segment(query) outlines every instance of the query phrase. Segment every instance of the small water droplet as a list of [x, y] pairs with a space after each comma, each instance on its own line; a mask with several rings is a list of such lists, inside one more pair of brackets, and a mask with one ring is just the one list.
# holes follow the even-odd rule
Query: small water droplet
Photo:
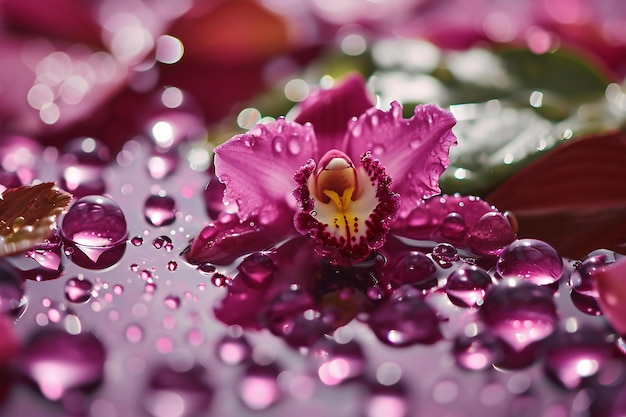
[[172, 295], [168, 295], [164, 300], [164, 302], [165, 306], [171, 310], [175, 310], [179, 308], [180, 306], [180, 298], [177, 296]]
[[299, 155], [302, 150], [302, 148], [299, 137], [294, 135], [288, 140], [287, 145], [288, 152], [292, 155]]
[[145, 202], [144, 207], [144, 215], [146, 220], [152, 225], [158, 227], [172, 224], [176, 218], [176, 204], [174, 199], [168, 196], [151, 195]]
[[222, 287], [228, 284], [230, 280], [229, 279], [228, 277], [220, 273], [214, 273], [211, 279], [212, 284], [217, 287]]
[[272, 147], [273, 151], [277, 154], [281, 154], [283, 151], [285, 147], [285, 140], [283, 136], [277, 135], [272, 140]]
[[432, 256], [435, 261], [441, 266], [445, 268], [451, 267], [453, 263], [459, 260], [459, 255], [457, 249], [452, 245], [448, 243], [440, 243], [435, 246], [432, 250]]
[[169, 261], [167, 265], [167, 269], [170, 271], [176, 271], [178, 265], [176, 261]]
[[239, 276], [248, 287], [255, 289], [260, 289], [267, 288], [271, 283], [274, 272], [276, 268], [271, 258], [264, 254], [256, 252], [250, 255], [243, 260], [238, 267], [240, 274]]
[[563, 263], [562, 258], [553, 247], [546, 243], [535, 239], [520, 239], [512, 243], [499, 255], [496, 266], [497, 273], [502, 277], [523, 279], [538, 285], [546, 285], [555, 283], [560, 278], [563, 271]]
[[167, 252], [171, 252], [173, 249], [173, 244], [172, 239], [165, 235], [161, 235], [163, 236], [159, 236], [153, 240], [153, 246], [157, 249], [165, 248]]
[[143, 238], [140, 236], [135, 236], [129, 241], [135, 246], [141, 246], [143, 243]]
[[481, 303], [487, 290], [492, 283], [490, 275], [483, 269], [474, 265], [464, 265], [453, 271], [448, 278], [445, 287], [445, 291], [451, 301], [456, 305], [463, 307], [475, 307]]
[[423, 290], [427, 290], [437, 286], [438, 282], [436, 273], [437, 269], [433, 262], [423, 253], [416, 251], [411, 251], [402, 255], [394, 265], [390, 267], [388, 273], [391, 285], [396, 288], [408, 284]]
[[17, 271], [4, 262], [0, 262], [0, 314], [9, 313], [16, 314], [23, 304], [24, 291], [25, 289], [24, 283], [18, 274]]
[[75, 277], [68, 280], [65, 286], [65, 295], [68, 300], [75, 303], [83, 303], [88, 301], [91, 297], [93, 286], [89, 280], [85, 279], [80, 279]]

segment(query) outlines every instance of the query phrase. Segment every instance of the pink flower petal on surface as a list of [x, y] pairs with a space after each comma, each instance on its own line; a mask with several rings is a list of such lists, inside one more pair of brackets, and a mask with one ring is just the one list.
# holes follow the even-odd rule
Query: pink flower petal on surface
[[604, 268], [596, 270], [592, 275], [599, 297], [599, 305], [604, 315], [615, 330], [622, 335], [626, 335], [626, 259], [622, 259]]
[[[345, 134], [349, 121], [354, 117], [359, 116], [368, 109], [375, 106], [366, 88], [364, 79], [359, 75], [350, 75], [341, 84], [331, 89], [322, 89], [312, 94], [302, 103], [295, 121], [302, 124], [310, 122], [314, 127], [318, 143], [319, 154], [314, 156], [318, 158], [331, 149], [346, 149], [345, 142]], [[350, 155], [353, 159], [357, 159], [364, 151], [356, 155]]]
[[288, 205], [293, 201], [291, 194], [295, 186], [293, 174], [315, 154], [316, 142], [312, 127], [280, 119], [273, 123], [258, 125], [245, 134], [237, 135], [215, 149], [215, 170], [219, 180], [225, 184], [224, 203], [237, 203], [241, 220], [247, 220], [255, 216], [264, 224], [270, 223], [277, 218], [292, 215]]
[[390, 111], [383, 111], [373, 108], [349, 124], [347, 138], [348, 148], [346, 153], [353, 158], [368, 151], [385, 166], [389, 175], [394, 181], [391, 190], [401, 195], [402, 203], [399, 217], [404, 217], [424, 199], [439, 193], [438, 181], [440, 176], [449, 163], [448, 149], [457, 142], [451, 130], [456, 121], [452, 114], [434, 105], [420, 105], [415, 108], [413, 117], [406, 119], [402, 117], [402, 106], [396, 102], [392, 102]]
[[291, 234], [295, 234], [291, 216], [279, 217], [279, 221], [275, 222], [270, 225], [264, 225], [251, 219], [245, 222], [241, 221], [236, 214], [225, 214], [204, 228], [194, 239], [188, 251], [184, 253], [185, 260], [195, 264], [208, 263], [223, 265], [228, 265], [244, 254], [270, 248]]

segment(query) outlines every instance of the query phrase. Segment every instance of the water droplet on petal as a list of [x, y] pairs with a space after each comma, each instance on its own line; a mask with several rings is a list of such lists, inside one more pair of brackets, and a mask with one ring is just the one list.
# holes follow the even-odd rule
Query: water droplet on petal
[[51, 400], [60, 400], [69, 390], [78, 389], [93, 385], [102, 379], [106, 353], [103, 345], [96, 337], [88, 333], [72, 335], [60, 330], [44, 330], [37, 333], [27, 344], [23, 351], [23, 361], [21, 365], [25, 374], [35, 382], [44, 396]]
[[271, 365], [263, 366], [252, 363], [246, 370], [238, 386], [238, 394], [243, 403], [249, 408], [253, 410], [264, 410], [277, 403], [282, 397], [282, 392], [277, 380], [279, 372], [275, 366]]
[[272, 140], [272, 148], [275, 154], [281, 154], [285, 148], [285, 140], [283, 136], [277, 135]]
[[445, 287], [445, 291], [452, 303], [461, 307], [475, 307], [481, 303], [487, 290], [492, 284], [492, 280], [489, 274], [483, 269], [474, 265], [464, 265], [453, 271], [448, 278]]
[[153, 241], [153, 247], [157, 249], [165, 248], [166, 252], [171, 252], [173, 249], [173, 243], [170, 237], [169, 237], [165, 235], [163, 235], [156, 237]]
[[514, 241], [516, 236], [513, 232], [510, 224], [506, 218], [501, 214], [497, 212], [488, 212], [481, 217], [472, 228], [468, 236], [469, 245], [473, 252], [480, 255], [497, 255], [501, 253], [505, 247]]
[[127, 235], [127, 226], [124, 214], [119, 206], [112, 200], [103, 196], [86, 196], [75, 202], [63, 218], [61, 227], [67, 254], [70, 247], [73, 251], [68, 255], [77, 265], [90, 269], [103, 269], [111, 266], [121, 259], [124, 252]]
[[65, 295], [68, 300], [75, 303], [83, 303], [88, 301], [91, 297], [92, 292], [93, 288], [93, 284], [89, 280], [85, 279], [80, 279], [75, 277], [68, 280], [65, 286]]
[[544, 287], [540, 287], [525, 281], [509, 278], [501, 281], [496, 285], [491, 287], [486, 296], [483, 305], [479, 311], [480, 316], [482, 320], [494, 334], [507, 343], [514, 351], [520, 352], [533, 343], [546, 339], [553, 331], [557, 321], [556, 308], [550, 291]]
[[523, 279], [538, 285], [546, 285], [555, 283], [560, 278], [563, 271], [563, 263], [562, 258], [553, 247], [546, 243], [535, 239], [520, 239], [511, 244], [499, 255], [496, 266], [497, 273], [502, 277]]
[[176, 215], [176, 204], [174, 199], [168, 196], [151, 195], [146, 201], [144, 205], [144, 215], [146, 220], [152, 225], [157, 227], [169, 225], [175, 221]]
[[239, 278], [249, 287], [255, 289], [260, 289], [267, 288], [270, 284], [272, 280], [273, 274], [276, 268], [274, 263], [270, 257], [261, 253], [253, 253], [245, 258], [238, 267], [240, 273]]
[[148, 382], [147, 390], [143, 396], [143, 407], [152, 417], [186, 417], [203, 415], [213, 400], [214, 390], [205, 381], [206, 370], [201, 365], [193, 365], [190, 370], [178, 371], [166, 366], [159, 367], [154, 370]]
[[458, 251], [454, 246], [448, 243], [440, 243], [435, 246], [432, 250], [432, 257], [441, 267], [445, 268], [449, 268], [455, 262], [459, 259]]
[[467, 231], [467, 227], [464, 219], [460, 214], [455, 212], [451, 212], [446, 215], [443, 220], [440, 227], [440, 235], [446, 239], [457, 240], [462, 239]]
[[572, 289], [570, 296], [574, 305], [581, 311], [590, 315], [602, 315], [598, 302], [599, 296], [593, 280], [592, 274], [596, 271], [616, 261], [616, 254], [611, 251], [594, 251], [586, 257], [583, 261], [576, 265], [575, 269], [570, 276], [569, 283]]
[[377, 337], [384, 343], [394, 346], [406, 346], [418, 343], [430, 344], [439, 340], [441, 336], [437, 314], [424, 300], [419, 290], [406, 286], [395, 290], [393, 294], [373, 311], [369, 319], [368, 324]]

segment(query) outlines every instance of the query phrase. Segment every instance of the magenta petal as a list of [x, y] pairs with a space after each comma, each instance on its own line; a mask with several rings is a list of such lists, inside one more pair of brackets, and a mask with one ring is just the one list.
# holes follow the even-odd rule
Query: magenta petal
[[596, 270], [593, 274], [594, 283], [599, 295], [599, 305], [604, 315], [615, 330], [621, 335], [626, 335], [626, 259], [622, 259], [602, 269]]
[[[348, 77], [338, 86], [325, 90], [318, 90], [301, 103], [298, 115], [294, 121], [303, 124], [309, 122], [314, 126], [318, 144], [319, 154], [316, 159], [331, 149], [345, 149], [344, 141], [348, 123], [352, 118], [360, 115], [374, 105], [366, 87], [364, 79], [358, 73]], [[356, 155], [350, 155], [356, 161], [364, 151]]]
[[348, 132], [348, 147], [347, 154], [352, 157], [370, 150], [374, 156], [380, 160], [393, 180], [392, 190], [402, 196], [402, 203], [399, 216], [404, 217], [424, 199], [440, 193], [438, 182], [440, 176], [449, 163], [448, 153], [450, 146], [456, 144], [456, 138], [451, 130], [456, 121], [452, 114], [434, 105], [420, 105], [415, 108], [414, 116], [409, 119], [402, 118], [402, 106], [396, 102], [392, 102], [390, 111], [383, 111], [373, 108], [369, 110], [358, 119], [350, 124]]
[[280, 217], [291, 217], [291, 212], [287, 207], [293, 200], [291, 194], [295, 186], [293, 174], [314, 155], [316, 148], [316, 140], [311, 126], [306, 126], [280, 119], [273, 123], [258, 125], [245, 134], [237, 135], [215, 149], [215, 170], [219, 180], [227, 186], [224, 195], [224, 203], [236, 203], [242, 220], [257, 217], [262, 223], [269, 223]]
[[189, 249], [184, 255], [187, 261], [195, 264], [208, 263], [226, 265], [231, 263], [241, 256], [257, 250], [268, 249], [281, 241], [291, 233], [295, 233], [292, 222], [290, 217], [284, 217], [268, 226], [252, 220], [244, 222], [239, 219], [236, 214], [225, 214], [204, 228], [194, 239]]

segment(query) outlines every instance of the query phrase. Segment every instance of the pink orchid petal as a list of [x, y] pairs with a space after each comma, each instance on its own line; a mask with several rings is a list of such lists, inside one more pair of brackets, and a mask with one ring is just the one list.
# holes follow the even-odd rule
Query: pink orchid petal
[[316, 142], [312, 127], [280, 119], [273, 123], [258, 125], [245, 134], [237, 135], [215, 149], [215, 169], [217, 177], [225, 184], [224, 203], [237, 203], [241, 220], [247, 220], [255, 216], [263, 223], [270, 223], [279, 217], [292, 217], [288, 204], [293, 201], [291, 194], [295, 186], [293, 174], [315, 154]]
[[244, 222], [239, 219], [236, 214], [225, 214], [204, 228], [194, 239], [188, 251], [183, 254], [188, 262], [196, 264], [209, 263], [220, 265], [227, 265], [233, 262], [243, 254], [270, 248], [280, 242], [291, 234], [295, 234], [290, 216], [279, 217], [279, 221], [266, 225], [251, 220]]
[[393, 101], [390, 111], [382, 111], [373, 107], [355, 121], [350, 123], [347, 136], [348, 144], [347, 154], [352, 157], [360, 155], [369, 150], [374, 156], [380, 160], [393, 180], [392, 191], [400, 194], [402, 199], [400, 217], [405, 216], [424, 199], [440, 193], [438, 182], [440, 176], [449, 163], [449, 147], [456, 144], [456, 138], [451, 130], [456, 121], [452, 114], [434, 105], [420, 105], [415, 108], [413, 117], [405, 120], [402, 116], [402, 105]]
[[[309, 122], [313, 125], [318, 142], [319, 154], [317, 158], [332, 149], [345, 149], [345, 133], [349, 122], [353, 117], [357, 117], [374, 105], [366, 87], [364, 79], [358, 73], [347, 77], [339, 86], [326, 90], [322, 89], [312, 94], [302, 103], [295, 121], [302, 124]], [[357, 160], [363, 152], [357, 155], [349, 155]]]
[[465, 246], [467, 236], [479, 220], [487, 213], [497, 213], [497, 209], [477, 197], [471, 196], [449, 195], [443, 195], [431, 198], [419, 204], [404, 218], [398, 219], [394, 224], [392, 230], [393, 235], [419, 240], [432, 240], [449, 243], [459, 246]]
[[622, 335], [626, 335], [626, 259], [622, 259], [604, 268], [595, 271], [592, 276], [599, 296], [599, 305], [604, 315], [615, 330]]

